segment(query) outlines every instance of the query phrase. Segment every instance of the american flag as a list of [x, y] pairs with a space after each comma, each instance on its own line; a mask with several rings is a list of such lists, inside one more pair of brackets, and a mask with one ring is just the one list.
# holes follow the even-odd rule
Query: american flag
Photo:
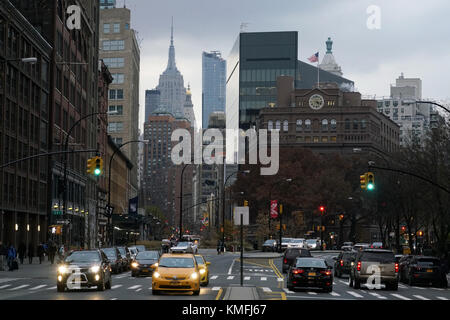
[[307, 59], [311, 62], [318, 62], [319, 60], [319, 52], [316, 53], [312, 56], [309, 58]]

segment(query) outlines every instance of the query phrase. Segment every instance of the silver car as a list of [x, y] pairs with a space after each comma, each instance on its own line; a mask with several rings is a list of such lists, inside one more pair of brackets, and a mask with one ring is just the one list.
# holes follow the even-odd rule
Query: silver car
[[170, 252], [173, 253], [190, 253], [194, 254], [198, 253], [198, 249], [196, 245], [194, 243], [190, 242], [180, 242], [174, 247], [170, 248]]

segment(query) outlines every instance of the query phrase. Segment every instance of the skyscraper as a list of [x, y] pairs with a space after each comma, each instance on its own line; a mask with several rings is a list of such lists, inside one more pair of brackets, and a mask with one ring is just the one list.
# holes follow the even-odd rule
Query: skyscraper
[[[100, 11], [100, 57], [108, 67], [114, 79], [110, 86], [109, 95], [109, 111], [116, 113], [108, 116], [108, 133], [118, 145], [133, 140], [139, 140], [139, 84], [140, 62], [140, 51], [136, 33], [131, 27], [131, 13], [129, 9], [125, 8], [109, 8]], [[137, 191], [137, 179], [138, 147], [137, 143], [131, 143], [124, 146], [121, 150], [130, 160], [133, 164], [131, 179], [131, 186]]]
[[226, 61], [221, 57], [221, 53], [218, 51], [213, 51], [209, 53], [203, 51], [202, 58], [202, 128], [206, 129], [208, 126], [209, 117], [212, 112], [221, 111], [225, 112], [226, 98]]
[[183, 77], [176, 66], [174, 41], [173, 34], [174, 30], [173, 25], [173, 21], [172, 19], [171, 36], [168, 64], [166, 70], [160, 75], [159, 84], [156, 89], [160, 91], [160, 102], [162, 109], [170, 113], [176, 117], [184, 115], [184, 105], [186, 98], [186, 90], [184, 86], [184, 82]]
[[146, 90], [145, 95], [145, 117], [144, 122], [148, 121], [148, 119], [151, 115], [154, 112], [159, 108], [161, 99], [161, 94], [159, 90], [154, 89], [152, 90]]
[[183, 109], [184, 116], [190, 123], [192, 128], [196, 128], [196, 120], [192, 100], [192, 96], [189, 84], [186, 93], [186, 100], [184, 106], [184, 111]]

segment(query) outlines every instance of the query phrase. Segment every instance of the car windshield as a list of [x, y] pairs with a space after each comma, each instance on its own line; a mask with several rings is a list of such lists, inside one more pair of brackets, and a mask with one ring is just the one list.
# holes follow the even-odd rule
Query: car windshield
[[202, 265], [206, 264], [205, 263], [203, 257], [199, 256], [195, 256], [195, 257], [197, 264]]
[[191, 258], [171, 257], [162, 257], [159, 262], [159, 267], [174, 268], [194, 268], [195, 264], [194, 265], [194, 260]]
[[136, 257], [136, 259], [140, 259], [144, 260], [149, 259], [158, 259], [158, 252], [156, 251], [146, 251], [142, 252], [139, 252]]
[[438, 259], [434, 259], [428, 258], [426, 259], [421, 259], [417, 260], [417, 262], [418, 266], [423, 267], [427, 267], [440, 266], [440, 261]]
[[364, 261], [376, 262], [385, 263], [390, 263], [395, 262], [395, 257], [393, 253], [391, 252], [364, 252], [361, 257], [361, 260]]
[[317, 240], [311, 239], [305, 241], [309, 244], [316, 244]]
[[186, 247], [190, 244], [187, 242], [179, 242], [177, 245], [177, 247]]
[[355, 254], [353, 253], [344, 253], [342, 259], [351, 259], [355, 257]]
[[71, 253], [65, 260], [66, 263], [79, 262], [100, 262], [100, 256], [98, 252], [81, 251], [78, 251]]
[[311, 255], [309, 251], [308, 250], [296, 249], [288, 249], [286, 252], [286, 256], [290, 257], [297, 256], [310, 257]]
[[290, 238], [284, 238], [283, 237], [282, 242], [287, 243], [291, 242], [293, 240]]
[[114, 258], [116, 257], [116, 253], [115, 249], [110, 248], [108, 249], [104, 249], [102, 250], [109, 259], [111, 257]]
[[272, 244], [276, 242], [275, 240], [266, 240], [264, 244]]
[[126, 251], [125, 248], [121, 247], [118, 248], [119, 252], [123, 255], [126, 255]]
[[294, 239], [290, 242], [297, 243], [301, 243], [305, 240], [301, 239]]
[[327, 266], [324, 260], [320, 259], [306, 258], [308, 259], [302, 258], [298, 258], [296, 262], [296, 267], [303, 268], [327, 268]]

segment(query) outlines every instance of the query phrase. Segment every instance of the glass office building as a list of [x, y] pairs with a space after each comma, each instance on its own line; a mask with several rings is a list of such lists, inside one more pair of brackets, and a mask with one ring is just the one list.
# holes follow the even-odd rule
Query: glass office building
[[160, 107], [161, 95], [160, 91], [155, 89], [153, 90], [146, 90], [145, 95], [145, 121], [143, 122], [147, 122], [149, 118], [152, 114], [154, 112]]

